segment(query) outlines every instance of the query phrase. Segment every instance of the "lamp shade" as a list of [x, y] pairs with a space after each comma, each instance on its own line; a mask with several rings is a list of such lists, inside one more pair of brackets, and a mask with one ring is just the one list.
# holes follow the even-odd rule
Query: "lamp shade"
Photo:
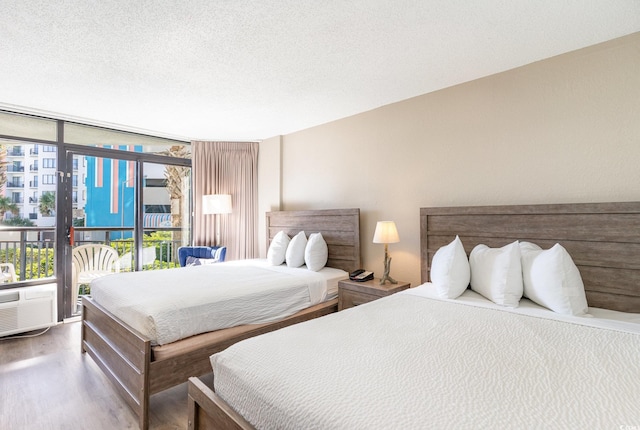
[[203, 195], [202, 200], [203, 207], [202, 214], [227, 214], [232, 212], [231, 196], [228, 194], [216, 194], [212, 195]]
[[381, 243], [386, 244], [399, 242], [399, 237], [395, 222], [391, 221], [379, 221], [377, 223], [373, 239], [373, 243]]

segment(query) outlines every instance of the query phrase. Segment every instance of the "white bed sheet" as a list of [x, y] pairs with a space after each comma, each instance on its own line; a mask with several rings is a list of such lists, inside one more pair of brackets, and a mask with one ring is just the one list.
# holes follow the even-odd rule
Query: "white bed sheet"
[[425, 287], [405, 291], [376, 301], [241, 342], [211, 357], [216, 393], [257, 428], [300, 429], [322, 429], [525, 428], [619, 428], [640, 423], [640, 329], [629, 321], [597, 322], [597, 318], [577, 317], [571, 320], [527, 303], [514, 312], [482, 303], [472, 294], [460, 301], [431, 299]]
[[263, 259], [255, 259], [163, 270], [113, 274], [92, 281], [91, 292], [93, 299], [131, 327], [151, 339], [153, 345], [162, 345], [197, 334], [245, 324], [253, 324], [277, 321], [308, 307], [333, 298], [337, 295], [337, 283], [339, 279], [347, 279], [348, 273], [338, 269], [325, 267], [319, 273], [302, 268], [290, 268], [284, 266], [270, 266]]

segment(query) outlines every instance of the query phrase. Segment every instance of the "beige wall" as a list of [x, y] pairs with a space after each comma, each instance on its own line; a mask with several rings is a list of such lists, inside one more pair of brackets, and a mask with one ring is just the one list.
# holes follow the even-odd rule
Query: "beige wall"
[[[361, 209], [361, 232], [363, 267], [382, 274], [383, 246], [371, 243], [376, 221], [389, 219], [396, 222], [402, 242], [389, 246], [393, 259], [391, 275], [416, 285], [420, 282], [419, 251], [419, 207], [431, 206], [626, 201], [640, 200], [640, 33], [457, 86], [411, 99], [320, 126], [283, 136], [278, 168], [281, 173], [281, 200], [283, 210], [357, 207]], [[261, 157], [260, 170], [271, 169]], [[267, 148], [274, 149], [273, 139], [268, 139]]]
[[260, 142], [258, 154], [258, 202], [259, 218], [258, 234], [259, 258], [265, 258], [267, 246], [266, 241], [266, 233], [265, 212], [280, 210], [281, 204], [281, 182], [282, 178], [281, 165], [281, 155], [282, 137], [278, 136]]

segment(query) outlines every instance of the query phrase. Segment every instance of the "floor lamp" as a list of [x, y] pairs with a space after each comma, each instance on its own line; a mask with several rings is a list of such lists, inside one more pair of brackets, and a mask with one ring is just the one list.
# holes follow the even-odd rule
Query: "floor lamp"
[[214, 246], [220, 246], [220, 223], [219, 214], [227, 214], [232, 212], [231, 196], [228, 194], [214, 194], [212, 195], [203, 195], [202, 199], [203, 207], [203, 214], [212, 214], [216, 215], [215, 223], [216, 233]]

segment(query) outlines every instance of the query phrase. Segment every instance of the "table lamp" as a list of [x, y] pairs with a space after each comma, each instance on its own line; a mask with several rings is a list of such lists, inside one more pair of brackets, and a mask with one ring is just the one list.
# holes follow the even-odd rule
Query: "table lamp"
[[395, 243], [399, 242], [399, 235], [395, 223], [392, 221], [378, 221], [376, 227], [373, 240], [373, 243], [383, 243], [385, 247], [384, 273], [380, 280], [380, 285], [384, 285], [388, 281], [392, 284], [397, 284], [397, 281], [389, 276], [391, 260], [388, 254], [388, 243]]

